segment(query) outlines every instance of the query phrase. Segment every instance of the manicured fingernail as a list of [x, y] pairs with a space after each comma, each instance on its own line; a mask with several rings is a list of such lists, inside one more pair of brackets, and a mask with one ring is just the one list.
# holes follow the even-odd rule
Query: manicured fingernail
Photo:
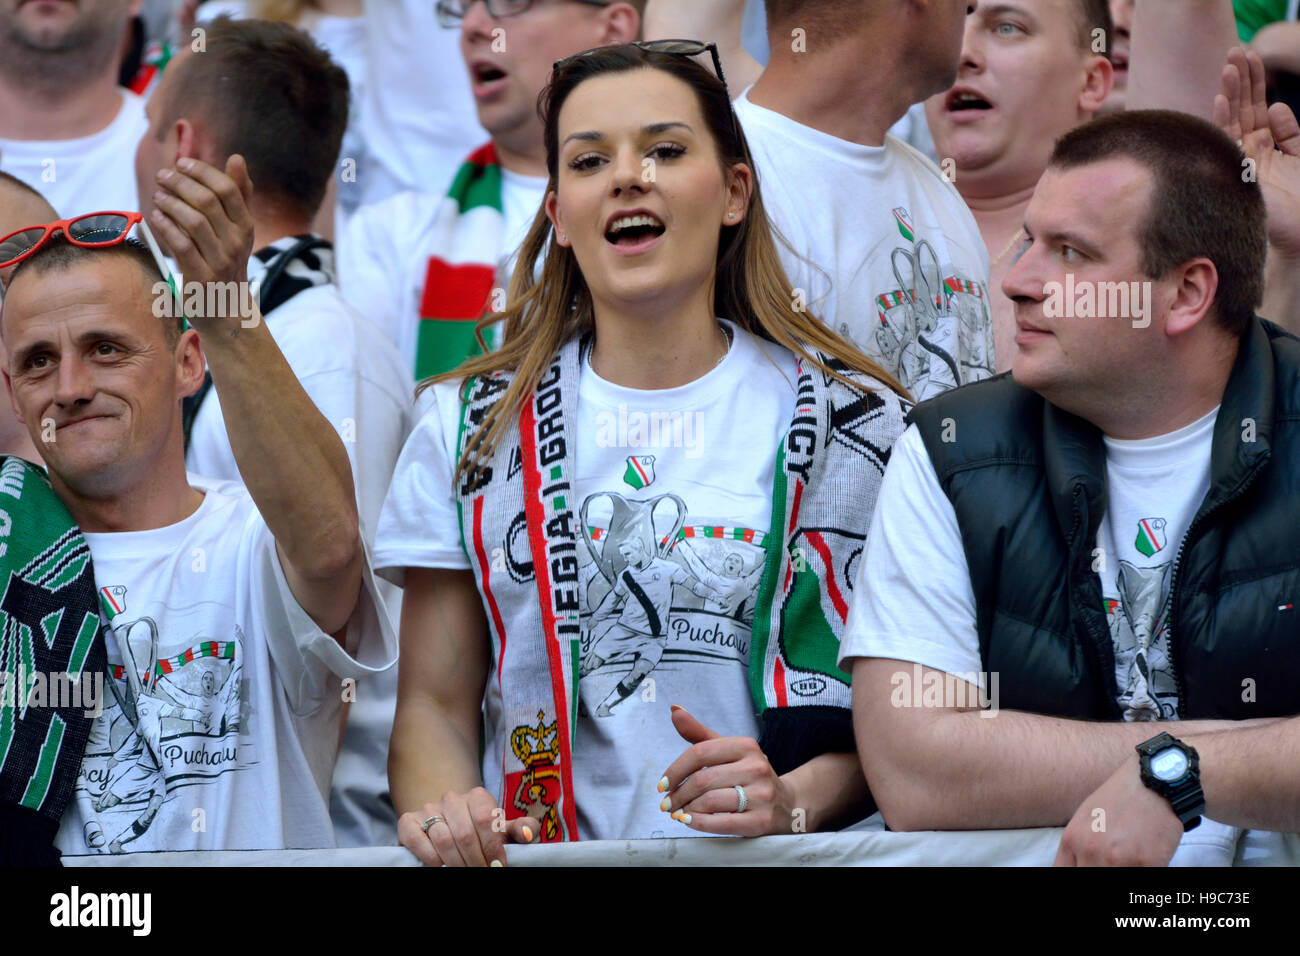
[[488, 866], [493, 867], [502, 867], [505, 865], [499, 860], [493, 859]]
[[669, 779], [665, 774], [658, 783], [657, 788], [658, 792], [662, 793], [668, 790], [670, 785]]
[[666, 812], [672, 810], [672, 801], [670, 796], [667, 796], [661, 801], [660, 806], [661, 810]]
[[676, 704], [670, 706], [670, 711], [673, 712], [685, 709], [681, 706]]
[[685, 825], [689, 825], [692, 819], [689, 813], [679, 811], [679, 815], [677, 817], [678, 821]]
[[531, 842], [533, 838], [532, 832], [530, 828], [526, 826], [522, 828], [525, 839], [525, 842]]

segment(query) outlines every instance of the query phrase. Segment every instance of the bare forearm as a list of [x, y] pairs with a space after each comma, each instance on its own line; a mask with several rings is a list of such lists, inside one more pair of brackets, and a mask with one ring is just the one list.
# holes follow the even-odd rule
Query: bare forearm
[[171, 250], [182, 274], [206, 287], [207, 295], [191, 306], [188, 315], [207, 357], [239, 473], [275, 541], [277, 556], [294, 598], [319, 627], [344, 643], [347, 623], [356, 607], [365, 565], [349, 463], [340, 440], [306, 395], [256, 310], [244, 315], [242, 289], [248, 288], [247, 268], [254, 241], [254, 226], [249, 207], [254, 191], [244, 158], [236, 153], [226, 159], [224, 171], [192, 157], [179, 156], [174, 169], [159, 169], [151, 219], [159, 240]]
[[[889, 825], [895, 829], [989, 829], [1065, 825], [1084, 798], [1103, 784], [1138, 744], [1159, 732], [1149, 723], [1089, 722], [1000, 710], [995, 717], [980, 717], [980, 710], [934, 714], [921, 732], [909, 734], [910, 745], [891, 748], [893, 759], [862, 753], [867, 779]], [[1180, 733], [1211, 733], [1239, 725], [1226, 721], [1189, 721], [1178, 724]], [[858, 726], [860, 741], [868, 729]]]
[[450, 718], [433, 702], [423, 701], [417, 704], [399, 705], [395, 717], [389, 752], [388, 777], [394, 807], [398, 815], [410, 811], [418, 813], [425, 803], [438, 801], [448, 792], [466, 793], [483, 783], [477, 757], [479, 747], [477, 721], [470, 728]]
[[1256, 727], [1244, 728], [1207, 735], [1178, 736], [1197, 750], [1206, 805], [1205, 815], [1220, 822], [1245, 828], [1300, 833], [1300, 717]]
[[438, 803], [450, 790], [462, 795], [481, 785], [479, 753], [483, 691], [491, 666], [490, 643], [486, 619], [471, 570], [412, 568], [406, 570], [401, 626], [400, 661], [396, 710], [387, 772], [397, 813], [420, 812], [426, 803]]
[[792, 832], [812, 832], [856, 822], [851, 818], [852, 811], [859, 808], [866, 809], [865, 804], [869, 793], [858, 756], [854, 753], [828, 753], [817, 756], [784, 776], [794, 791], [795, 815], [791, 822]]
[[1173, 109], [1211, 120], [1215, 95], [1220, 91], [1221, 74], [1230, 48], [1238, 44], [1232, 0], [1136, 0], [1132, 31], [1132, 48], [1127, 100], [1127, 109]]
[[231, 447], [242, 479], [287, 561], [305, 578], [327, 578], [354, 564], [359, 551], [358, 522], [350, 464], [340, 438], [303, 389], [261, 320], [253, 328], [224, 328], [220, 334], [203, 336], [203, 345], [219, 397]]
[[1265, 291], [1259, 314], [1264, 318], [1269, 319], [1294, 334], [1300, 335], [1300, 261], [1285, 258], [1274, 249], [1270, 249], [1265, 274]]
[[1300, 74], [1300, 22], [1279, 21], [1268, 25], [1257, 32], [1251, 42], [1251, 47], [1259, 53], [1268, 71], [1283, 71]]

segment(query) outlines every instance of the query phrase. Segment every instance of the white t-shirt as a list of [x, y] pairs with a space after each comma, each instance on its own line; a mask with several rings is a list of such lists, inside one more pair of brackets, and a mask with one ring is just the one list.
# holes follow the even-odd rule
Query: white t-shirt
[[[408, 381], [414, 374], [421, 301], [444, 193], [405, 193], [363, 208], [352, 217], [338, 247], [339, 288], [350, 303], [379, 328], [397, 348], [406, 363]], [[546, 178], [524, 176], [502, 169], [503, 238], [497, 265], [498, 284], [505, 288], [520, 246], [545, 196]]]
[[[1168, 662], [1167, 639], [1169, 585], [1175, 553], [1209, 487], [1211, 449], [1217, 409], [1195, 423], [1163, 436], [1129, 442], [1105, 438], [1108, 498], [1094, 553], [1115, 652], [1117, 697], [1126, 719], [1176, 719], [1176, 697]], [[955, 511], [941, 487], [918, 430], [910, 426], [892, 451], [869, 532], [865, 560], [861, 563], [840, 655], [841, 666], [854, 657], [890, 658], [918, 663], [984, 685], [973, 589]]]
[[1125, 720], [1177, 719], [1177, 692], [1169, 661], [1168, 639], [1171, 577], [1179, 545], [1209, 488], [1214, 425], [1218, 408], [1195, 423], [1163, 436], [1131, 442], [1105, 437], [1108, 497], [1107, 512], [1099, 528], [1097, 560], [1112, 642], [1115, 650], [1116, 680]]
[[465, 155], [490, 136], [479, 124], [466, 68], [459, 47], [459, 30], [439, 27], [433, 3], [426, 0], [364, 0], [367, 75], [364, 92], [361, 133], [368, 150], [358, 175], [364, 206], [409, 190], [443, 195]]
[[[791, 352], [738, 331], [726, 360], [703, 377], [679, 388], [651, 391], [624, 388], [599, 378], [584, 361], [578, 390], [576, 496], [584, 543], [580, 550], [582, 657], [574, 770], [579, 832], [583, 839], [626, 839], [696, 835], [658, 810], [657, 781], [688, 745], [671, 725], [669, 705], [678, 703], [723, 736], [756, 736], [758, 727], [748, 686], [750, 635], [771, 512], [776, 452], [795, 408], [795, 360]], [[375, 566], [399, 582], [406, 567], [468, 568], [451, 483], [460, 411], [455, 383], [434, 387], [434, 402], [404, 449], [380, 524]], [[486, 732], [482, 779], [500, 800], [504, 732], [497, 679], [489, 676], [484, 704]], [[647, 541], [677, 539], [670, 552], [648, 553]]]
[[63, 219], [98, 211], [135, 211], [139, 209], [134, 161], [139, 141], [148, 129], [144, 99], [125, 89], [119, 89], [123, 103], [113, 121], [99, 132], [83, 138], [51, 141], [0, 140], [0, 168], [39, 191]]
[[750, 102], [746, 92], [734, 104], [751, 147], [770, 219], [798, 255], [777, 242], [784, 266], [808, 309], [896, 375], [919, 401], [964, 383], [990, 377], [995, 366], [989, 304], [989, 258], [974, 218], [951, 183], [916, 149], [888, 135], [882, 147], [864, 146], [834, 137]]
[[109, 667], [102, 712], [93, 723], [76, 788], [59, 830], [57, 845], [65, 854], [214, 849], [310, 848], [335, 845], [325, 801], [338, 742], [344, 678], [372, 674], [391, 666], [397, 657], [395, 635], [368, 568], [346, 638], [348, 652], [311, 620], [292, 595], [276, 552], [274, 539], [243, 486], [189, 475], [190, 485], [206, 492], [197, 512], [177, 524], [149, 531], [86, 534], [108, 627], [105, 632]]
[[[372, 542], [392, 472], [413, 422], [413, 387], [408, 369], [376, 329], [345, 302], [336, 287], [327, 283], [301, 291], [266, 316], [267, 327], [308, 396], [340, 435], [351, 463], [364, 539]], [[202, 404], [194, 422], [187, 457], [187, 469], [210, 478], [241, 481], [221, 409], [217, 387], [213, 388]]]

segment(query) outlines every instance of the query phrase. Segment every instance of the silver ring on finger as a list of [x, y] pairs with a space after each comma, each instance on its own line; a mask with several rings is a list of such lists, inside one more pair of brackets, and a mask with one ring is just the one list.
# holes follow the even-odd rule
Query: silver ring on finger
[[738, 807], [735, 813], [741, 813], [745, 812], [748, 806], [748, 801], [746, 793], [743, 787], [739, 785], [733, 785], [738, 797]]
[[427, 834], [430, 828], [434, 825], [440, 822], [445, 822], [443, 817], [435, 814], [429, 817], [420, 824], [421, 828], [423, 832]]

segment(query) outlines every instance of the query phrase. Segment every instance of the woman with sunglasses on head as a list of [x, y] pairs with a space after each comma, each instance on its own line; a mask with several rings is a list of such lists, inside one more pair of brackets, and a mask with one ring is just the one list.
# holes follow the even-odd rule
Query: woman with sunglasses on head
[[426, 864], [500, 864], [506, 840], [634, 839], [701, 834], [755, 835], [832, 828], [871, 810], [852, 735], [848, 678], [834, 666], [852, 581], [889, 449], [902, 431], [906, 396], [896, 381], [807, 313], [781, 268], [749, 158], [723, 82], [688, 56], [712, 49], [686, 40], [592, 50], [558, 63], [542, 99], [549, 177], [548, 196], [523, 244], [505, 310], [483, 322], [505, 320], [504, 346], [426, 383], [429, 409], [402, 452], [378, 530], [375, 566], [405, 585], [398, 704], [388, 762], [401, 842]]

